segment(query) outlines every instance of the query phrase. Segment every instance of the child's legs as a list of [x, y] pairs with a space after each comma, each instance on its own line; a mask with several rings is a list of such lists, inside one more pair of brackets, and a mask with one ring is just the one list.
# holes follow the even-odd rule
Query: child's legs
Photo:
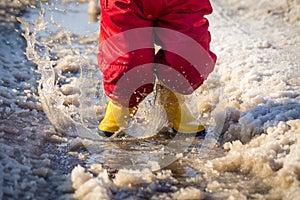
[[[165, 84], [165, 85], [179, 93], [186, 94], [190, 94], [201, 85], [208, 75], [213, 69], [214, 63], [216, 59], [215, 55], [209, 50], [209, 46], [211, 38], [208, 29], [209, 25], [207, 19], [204, 18], [204, 15], [210, 14], [212, 11], [209, 1], [191, 0], [182, 1], [170, 0], [167, 4], [167, 14], [159, 18], [155, 25], [157, 28], [156, 34], [158, 43], [163, 47], [157, 54], [154, 61], [157, 63], [156, 71], [158, 79]], [[169, 30], [162, 30], [159, 28], [165, 28]], [[170, 31], [170, 29], [175, 31]]]
[[142, 17], [142, 12], [133, 1], [123, 0], [102, 0], [101, 3], [102, 10], [101, 17], [101, 30], [99, 42], [99, 50], [98, 57], [99, 67], [103, 74], [103, 81], [105, 93], [112, 99], [122, 105], [128, 107], [134, 107], [145, 98], [148, 94], [152, 92], [155, 79], [153, 62], [154, 64], [154, 56], [152, 22]]

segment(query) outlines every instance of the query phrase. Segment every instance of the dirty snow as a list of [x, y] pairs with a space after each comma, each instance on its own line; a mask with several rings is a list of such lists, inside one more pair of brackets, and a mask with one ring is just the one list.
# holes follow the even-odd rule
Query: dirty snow
[[[19, 16], [27, 5], [32, 5], [30, 11], [21, 16], [31, 28], [30, 20], [38, 19], [40, 9], [34, 7], [34, 1], [0, 2], [1, 21], [0, 84], [0, 199], [128, 199], [133, 198], [166, 199], [297, 199], [300, 195], [300, 68], [299, 64], [300, 40], [300, 4], [299, 0], [273, 1], [262, 0], [248, 1], [229, 0], [225, 1], [213, 0], [214, 13], [210, 17], [213, 51], [219, 56], [215, 70], [204, 84], [197, 90], [197, 94], [186, 99], [205, 124], [212, 128], [213, 136], [219, 140], [208, 137], [195, 141], [188, 149], [178, 152], [168, 148], [169, 138], [160, 137], [161, 141], [139, 141], [111, 143], [94, 135], [93, 129], [103, 114], [105, 102], [99, 81], [102, 76], [97, 72], [96, 53], [98, 32], [74, 34], [77, 24], [59, 25], [59, 17], [55, 23], [46, 15], [66, 16], [76, 13], [88, 17], [97, 13], [97, 9], [88, 9], [88, 4], [71, 4], [67, 1], [60, 1], [45, 7], [45, 20], [50, 20], [48, 25], [58, 27], [57, 31], [36, 38], [28, 33], [26, 42], [21, 35], [25, 30], [24, 26], [16, 23], [15, 16]], [[162, 166], [169, 157], [177, 159], [172, 165]], [[34, 49], [27, 47], [27, 58], [24, 54], [27, 44], [40, 44]], [[50, 54], [47, 54], [43, 45], [50, 48]], [[43, 25], [43, 19], [39, 19], [37, 25]], [[144, 110], [148, 111], [146, 102]], [[33, 54], [37, 49], [39, 54]], [[95, 18], [88, 18], [94, 22]]]

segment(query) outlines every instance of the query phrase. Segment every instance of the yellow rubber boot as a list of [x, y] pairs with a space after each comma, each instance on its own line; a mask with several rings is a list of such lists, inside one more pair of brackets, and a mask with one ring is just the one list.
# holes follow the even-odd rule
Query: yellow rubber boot
[[168, 121], [172, 123], [173, 127], [173, 129], [177, 132], [185, 134], [194, 134], [196, 133], [198, 135], [205, 130], [205, 127], [201, 124], [197, 118], [195, 118], [189, 110], [184, 102], [184, 96], [180, 94], [172, 92], [172, 91], [164, 86], [160, 85], [158, 86], [158, 90], [160, 93], [160, 102], [164, 107], [165, 110], [167, 114]]
[[124, 107], [115, 102], [111, 100], [109, 100], [104, 118], [103, 119], [100, 123], [98, 127], [98, 132], [102, 135], [109, 137], [113, 135], [116, 132], [122, 127], [126, 128], [128, 125], [129, 120], [131, 119], [136, 112], [137, 108], [136, 107], [130, 108]]

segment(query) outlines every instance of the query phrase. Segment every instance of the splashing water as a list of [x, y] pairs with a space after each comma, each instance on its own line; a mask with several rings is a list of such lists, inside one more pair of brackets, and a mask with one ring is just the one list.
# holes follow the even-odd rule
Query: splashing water
[[[97, 152], [100, 146], [104, 144], [107, 139], [103, 138], [97, 134], [96, 129], [99, 120], [104, 114], [107, 99], [103, 93], [102, 85], [100, 83], [101, 79], [101, 75], [96, 67], [86, 53], [79, 49], [79, 43], [72, 44], [73, 41], [78, 42], [82, 37], [72, 35], [65, 30], [58, 28], [58, 25], [51, 16], [49, 21], [45, 21], [45, 10], [43, 7], [39, 16], [36, 21], [30, 23], [20, 18], [17, 20], [24, 25], [25, 31], [24, 36], [27, 41], [27, 47], [26, 52], [27, 58], [35, 63], [38, 71], [41, 75], [38, 91], [43, 108], [49, 119], [59, 132], [74, 137], [91, 140], [98, 143], [97, 145], [86, 145], [90, 152]], [[160, 106], [155, 106], [153, 95], [149, 95], [145, 101], [140, 106], [140, 108], [130, 126], [126, 132], [130, 135], [136, 137], [149, 137], [154, 135], [164, 126], [166, 121], [164, 112]], [[52, 32], [53, 26], [57, 28], [57, 32]], [[96, 44], [89, 48], [95, 48]], [[96, 35], [94, 37], [96, 42], [97, 40]]]
[[[97, 127], [99, 120], [103, 117], [105, 110], [107, 98], [104, 94], [101, 82], [101, 75], [97, 67], [94, 52], [97, 52], [97, 45], [98, 33], [83, 36], [68, 32], [66, 29], [60, 28], [60, 24], [55, 21], [52, 15], [48, 16], [47, 10], [59, 12], [60, 11], [46, 4], [47, 11], [43, 8], [35, 21], [31, 23], [19, 18], [17, 19], [25, 26], [25, 31], [24, 36], [27, 41], [27, 45], [26, 54], [28, 59], [34, 62], [37, 66], [38, 71], [41, 75], [39, 82], [39, 93], [41, 102], [46, 113], [49, 119], [59, 132], [72, 137], [78, 137], [91, 155], [89, 158], [91, 163], [109, 160], [117, 154], [125, 154], [126, 161], [121, 159], [114, 165], [112, 162], [110, 167], [123, 168], [125, 163], [129, 161], [129, 166], [145, 167], [145, 164], [153, 168], [153, 163], [159, 163], [161, 167], [166, 166], [173, 162], [180, 157], [182, 152], [192, 144], [193, 140], [185, 140], [182, 142], [180, 137], [175, 137], [171, 142], [163, 138], [159, 141], [144, 142], [140, 140], [139, 144], [131, 143], [126, 145], [118, 143], [111, 143], [109, 139], [101, 137], [97, 133]], [[163, 127], [167, 127], [167, 123], [166, 114], [162, 106], [157, 104], [156, 100], [156, 93], [154, 92], [148, 96], [139, 106], [139, 108], [129, 127], [125, 130], [126, 134], [134, 138], [148, 138], [157, 134]], [[202, 156], [207, 156], [217, 143], [220, 132], [216, 132], [214, 128], [209, 127], [204, 141], [199, 149]], [[194, 94], [185, 99], [188, 106], [195, 116], [198, 114], [194, 108], [198, 105], [197, 96]], [[147, 151], [145, 155], [140, 151]], [[136, 150], [135, 154], [132, 149]]]

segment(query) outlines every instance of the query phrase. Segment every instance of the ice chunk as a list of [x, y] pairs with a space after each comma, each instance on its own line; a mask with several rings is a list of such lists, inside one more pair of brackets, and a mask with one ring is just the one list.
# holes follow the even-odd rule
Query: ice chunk
[[112, 194], [111, 193], [110, 188], [112, 185], [108, 177], [107, 171], [105, 170], [101, 171], [95, 179], [90, 172], [85, 172], [84, 168], [80, 166], [78, 166], [74, 168], [72, 172], [71, 177], [73, 184], [73, 188], [75, 189], [74, 198], [77, 199], [87, 199], [85, 200], [101, 199], [106, 200], [111, 199]]
[[121, 169], [116, 175], [114, 182], [118, 187], [121, 187], [126, 185], [130, 186], [132, 185], [136, 185], [144, 183], [149, 183], [153, 181], [155, 177], [153, 173], [148, 169], [146, 168], [141, 171], [139, 170], [135, 170]]
[[197, 200], [195, 199], [200, 199], [204, 197], [204, 195], [199, 189], [192, 187], [188, 187], [186, 188], [182, 188], [178, 191], [172, 194], [172, 199], [181, 200], [193, 199]]

